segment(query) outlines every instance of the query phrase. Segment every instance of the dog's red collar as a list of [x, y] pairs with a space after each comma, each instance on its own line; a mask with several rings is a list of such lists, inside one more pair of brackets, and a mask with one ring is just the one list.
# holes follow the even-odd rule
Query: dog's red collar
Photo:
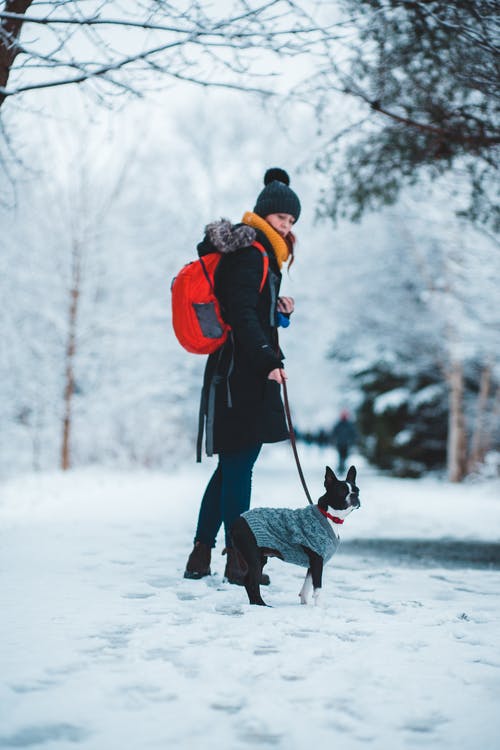
[[318, 506], [319, 511], [327, 518], [337, 524], [343, 524], [344, 520], [334, 516], [329, 513]]

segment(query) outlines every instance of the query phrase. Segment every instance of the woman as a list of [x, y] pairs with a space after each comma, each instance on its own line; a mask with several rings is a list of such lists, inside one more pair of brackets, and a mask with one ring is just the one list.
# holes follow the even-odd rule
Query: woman
[[[199, 256], [217, 250], [223, 253], [215, 278], [215, 291], [225, 319], [231, 325], [231, 333], [223, 347], [209, 356], [205, 371], [200, 411], [200, 430], [198, 440], [198, 456], [200, 456], [203, 426], [206, 425], [206, 450], [208, 455], [219, 454], [218, 465], [206, 488], [201, 504], [193, 548], [183, 577], [198, 579], [210, 574], [211, 551], [220, 527], [224, 523], [227, 558], [225, 576], [230, 583], [242, 584], [244, 575], [232, 546], [230, 528], [238, 516], [250, 508], [252, 469], [263, 444], [286, 440], [288, 435], [279, 386], [286, 377], [283, 367], [283, 356], [278, 344], [277, 327], [281, 317], [290, 315], [294, 308], [293, 298], [279, 297], [282, 266], [293, 258], [294, 236], [291, 231], [300, 214], [301, 206], [298, 197], [290, 188], [288, 174], [280, 169], [269, 169], [264, 176], [265, 187], [259, 195], [253, 212], [246, 212], [241, 224], [233, 226], [225, 220], [207, 226], [204, 240], [198, 247]], [[251, 244], [255, 241], [262, 245], [269, 259], [269, 269], [263, 285], [264, 261], [262, 251]], [[263, 575], [263, 583], [269, 583], [268, 577]]]

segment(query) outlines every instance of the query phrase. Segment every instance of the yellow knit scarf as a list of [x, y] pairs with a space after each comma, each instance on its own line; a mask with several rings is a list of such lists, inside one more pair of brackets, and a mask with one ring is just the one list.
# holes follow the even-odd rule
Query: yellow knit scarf
[[289, 248], [284, 238], [264, 219], [252, 212], [245, 212], [242, 221], [245, 224], [262, 231], [271, 244], [280, 270], [283, 263], [287, 261], [289, 256]]

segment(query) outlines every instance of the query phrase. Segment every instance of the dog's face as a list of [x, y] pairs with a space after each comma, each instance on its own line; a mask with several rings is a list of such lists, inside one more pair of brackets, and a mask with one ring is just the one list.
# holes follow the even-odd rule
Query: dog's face
[[335, 510], [335, 515], [340, 518], [343, 519], [355, 509], [360, 507], [359, 490], [355, 483], [356, 477], [356, 470], [354, 466], [350, 467], [345, 480], [339, 480], [331, 468], [327, 466], [326, 468], [324, 485], [326, 489], [326, 499], [329, 506]]

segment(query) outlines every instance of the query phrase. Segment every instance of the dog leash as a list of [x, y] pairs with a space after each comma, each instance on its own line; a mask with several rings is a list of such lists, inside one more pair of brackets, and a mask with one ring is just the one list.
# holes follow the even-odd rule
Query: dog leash
[[295, 432], [293, 427], [289, 405], [286, 381], [283, 377], [282, 381], [285, 411], [289, 433], [289, 436], [293, 452], [300, 479], [309, 503], [313, 504], [310, 494], [307, 487], [300, 463], [297, 450]]

